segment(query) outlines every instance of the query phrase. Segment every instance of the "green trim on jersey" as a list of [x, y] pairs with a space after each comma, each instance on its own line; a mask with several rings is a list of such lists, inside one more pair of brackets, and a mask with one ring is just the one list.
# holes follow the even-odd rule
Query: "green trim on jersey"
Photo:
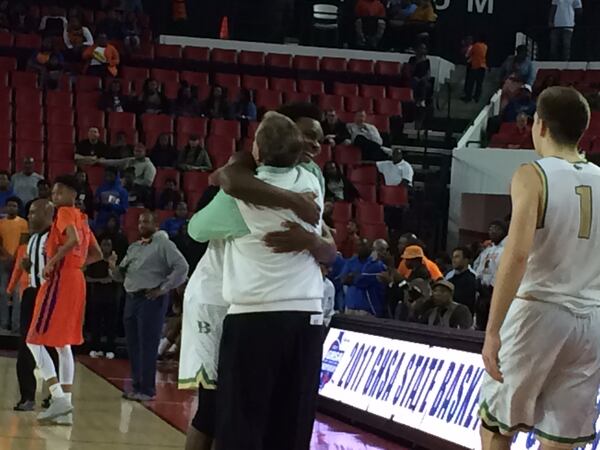
[[544, 228], [546, 215], [548, 204], [548, 181], [547, 176], [544, 170], [538, 162], [534, 161], [532, 164], [539, 176], [542, 183], [542, 210], [538, 214], [538, 218], [537, 229]]

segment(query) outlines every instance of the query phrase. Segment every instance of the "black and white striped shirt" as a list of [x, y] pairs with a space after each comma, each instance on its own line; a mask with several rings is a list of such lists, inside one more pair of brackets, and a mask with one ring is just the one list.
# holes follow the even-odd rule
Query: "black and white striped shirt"
[[32, 234], [27, 245], [27, 254], [31, 262], [30, 275], [29, 273], [30, 283], [30, 287], [37, 288], [41, 286], [43, 279], [43, 272], [46, 261], [46, 254], [45, 247], [49, 232], [45, 230], [45, 232]]

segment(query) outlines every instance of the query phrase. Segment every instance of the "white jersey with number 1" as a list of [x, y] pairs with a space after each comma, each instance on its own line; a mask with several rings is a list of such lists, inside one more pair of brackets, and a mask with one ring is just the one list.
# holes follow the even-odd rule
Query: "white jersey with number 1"
[[600, 252], [600, 168], [592, 163], [584, 162], [572, 163], [556, 157], [542, 158], [533, 164], [542, 179], [543, 187], [542, 208], [540, 212], [533, 248], [530, 254], [526, 272], [518, 292], [518, 298], [530, 299], [559, 304], [576, 314], [588, 314], [594, 309], [600, 307], [600, 266], [598, 259]]

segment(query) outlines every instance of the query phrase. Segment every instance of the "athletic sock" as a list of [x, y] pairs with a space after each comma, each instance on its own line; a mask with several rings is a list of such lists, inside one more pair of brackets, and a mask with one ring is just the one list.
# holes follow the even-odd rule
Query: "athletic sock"
[[71, 403], [72, 397], [72, 393], [70, 392], [65, 392], [64, 394], [65, 398], [70, 402], [68, 403]]
[[65, 393], [63, 392], [62, 387], [59, 383], [56, 383], [56, 384], [49, 386], [49, 390], [52, 397], [55, 398], [61, 398], [65, 397]]

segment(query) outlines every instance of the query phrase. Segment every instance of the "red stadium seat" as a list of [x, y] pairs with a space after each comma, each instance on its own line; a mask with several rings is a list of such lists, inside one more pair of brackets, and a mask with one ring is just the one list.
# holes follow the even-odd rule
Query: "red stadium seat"
[[44, 126], [40, 123], [26, 123], [17, 123], [15, 136], [17, 141], [23, 140], [26, 141], [44, 142]]
[[584, 80], [583, 78], [583, 83], [588, 86], [596, 86], [600, 85], [600, 70], [591, 70], [591, 69], [585, 71]]
[[302, 102], [307, 103], [311, 102], [311, 94], [309, 93], [297, 92], [284, 92], [284, 95], [286, 102]]
[[316, 56], [304, 56], [296, 55], [293, 60], [293, 68], [297, 70], [306, 71], [312, 71], [316, 72], [319, 71], [319, 58]]
[[386, 90], [385, 86], [375, 85], [360, 85], [360, 95], [364, 97], [369, 97], [375, 99], [381, 99], [385, 98], [386, 94]]
[[180, 86], [179, 82], [175, 81], [166, 81], [162, 83], [162, 91], [166, 98], [170, 100], [175, 100], [177, 97], [179, 92]]
[[15, 71], [17, 68], [17, 61], [15, 57], [0, 56], [0, 70], [3, 71], [9, 72], [10, 71]]
[[[236, 143], [234, 138], [221, 136], [209, 136], [206, 141], [206, 145], [207, 149], [211, 155], [211, 159], [213, 154], [217, 155], [220, 154], [225, 155], [228, 157], [232, 155], [236, 150]], [[213, 162], [213, 166], [215, 166], [214, 161]], [[225, 163], [228, 161], [225, 159]]]
[[110, 135], [110, 144], [116, 143], [117, 135], [118, 134], [123, 132], [125, 136], [125, 140], [128, 145], [134, 145], [138, 143], [138, 133], [136, 129], [123, 129], [119, 130], [111, 130]]
[[3, 123], [8, 124], [12, 123], [12, 109], [11, 104], [7, 103], [1, 103], [0, 101], [0, 123], [5, 122]]
[[360, 198], [363, 202], [367, 202], [375, 204], [377, 201], [377, 189], [375, 185], [367, 184], [354, 184], [359, 193]]
[[335, 163], [342, 165], [357, 165], [361, 163], [362, 158], [362, 154], [360, 148], [349, 145], [350, 146], [341, 145], [336, 147], [335, 154]]
[[188, 209], [191, 211], [196, 211], [199, 202], [203, 196], [204, 192], [196, 191], [188, 191], [190, 192], [185, 192], [185, 196], [187, 201]]
[[233, 138], [237, 140], [241, 138], [241, 126], [239, 121], [233, 120], [213, 119], [210, 124], [210, 136], [220, 136]]
[[0, 161], [4, 162], [5, 161], [10, 161], [12, 158], [12, 147], [10, 139], [2, 138], [0, 138]]
[[26, 107], [30, 107], [33, 105], [42, 105], [42, 91], [37, 89], [32, 89], [20, 88], [15, 90], [15, 102], [18, 107], [22, 105]]
[[84, 170], [87, 175], [89, 183], [93, 186], [98, 186], [102, 184], [104, 180], [105, 171], [103, 167], [97, 166], [86, 166]]
[[247, 89], [251, 90], [268, 89], [268, 78], [260, 76], [244, 75], [242, 82], [242, 86]]
[[179, 72], [172, 70], [163, 69], [157, 68], [152, 68], [151, 71], [151, 78], [153, 78], [160, 83], [170, 82], [174, 82], [179, 83]]
[[11, 73], [11, 85], [13, 88], [38, 89], [38, 74], [33, 72], [19, 72], [15, 71]]
[[124, 221], [124, 229], [137, 229], [139, 217], [141, 213], [145, 211], [145, 208], [137, 207], [131, 207], [126, 210]]
[[154, 46], [152, 42], [142, 42], [139, 48], [136, 49], [132, 52], [131, 59], [135, 61], [141, 61], [145, 62], [150, 61], [154, 59]]
[[43, 109], [37, 105], [33, 105], [32, 107], [25, 107], [24, 105], [16, 108], [15, 118], [15, 122], [19, 124], [24, 123], [29, 123], [41, 126], [43, 122]]
[[77, 115], [77, 124], [79, 128], [83, 128], [88, 129], [91, 127], [104, 128], [105, 124], [105, 115], [104, 111], [99, 110], [95, 109], [86, 109], [82, 110], [78, 110]]
[[52, 91], [47, 91], [45, 101], [46, 106], [51, 107], [55, 107], [68, 108], [72, 107], [73, 101], [73, 97], [70, 92]]
[[332, 218], [334, 222], [342, 222], [346, 223], [352, 220], [352, 203], [348, 202], [339, 201], [334, 203], [333, 209]]
[[178, 45], [160, 44], [155, 45], [155, 58], [172, 59], [178, 59], [178, 60], [182, 58], [182, 47]]
[[408, 205], [408, 191], [407, 187], [402, 185], [396, 186], [388, 186], [382, 185], [379, 189], [379, 195], [380, 203], [387, 206], [401, 206]]
[[332, 150], [330, 146], [325, 144], [321, 144], [321, 152], [313, 158], [314, 161], [322, 170], [323, 168], [327, 162], [333, 160], [333, 154]]
[[561, 85], [567, 86], [574, 85], [578, 85], [583, 82], [585, 74], [585, 70], [563, 70], [560, 74], [560, 81]]
[[204, 118], [199, 118], [179, 117], [177, 120], [177, 128], [178, 132], [183, 132], [191, 134], [195, 134], [200, 137], [204, 137], [207, 135], [208, 125], [208, 119]]
[[384, 222], [384, 209], [381, 204], [373, 203], [366, 200], [357, 203], [356, 214], [357, 222], [360, 224], [376, 224]]
[[367, 122], [373, 124], [379, 131], [384, 132], [390, 132], [390, 121], [388, 115], [369, 115], [367, 118]]
[[346, 59], [342, 58], [328, 57], [321, 58], [320, 65], [320, 71], [339, 72], [345, 72], [347, 69], [347, 63]]
[[267, 110], [276, 110], [283, 102], [282, 93], [278, 91], [264, 90], [258, 90], [255, 95], [255, 102], [257, 106], [263, 108]]
[[382, 223], [378, 224], [361, 224], [359, 227], [360, 236], [368, 239], [372, 241], [379, 239], [388, 239], [388, 233], [387, 226]]
[[296, 92], [296, 80], [289, 78], [271, 78], [269, 83], [270, 89], [285, 92]]
[[292, 67], [292, 56], [288, 54], [284, 54], [268, 53], [265, 59], [265, 63], [267, 66], [280, 68], [289, 69]]
[[332, 109], [336, 111], [343, 110], [344, 100], [343, 96], [335, 95], [328, 95], [324, 94], [319, 96], [319, 101], [318, 103], [321, 110], [328, 110]]
[[200, 86], [204, 86], [209, 85], [209, 77], [207, 73], [183, 71], [180, 76], [180, 81], [187, 81], [191, 85]]
[[12, 103], [12, 94], [13, 90], [10, 88], [0, 87], [0, 104], [5, 105], [13, 104]]
[[71, 80], [69, 75], [67, 74], [63, 74], [59, 76], [57, 89], [60, 91], [66, 92], [70, 92], [71, 90]]
[[213, 48], [210, 53], [211, 61], [218, 63], [227, 64], [237, 64], [237, 50], [231, 50]]
[[0, 35], [0, 47], [12, 47], [14, 39], [13, 40], [13, 35], [9, 32], [1, 32]]
[[373, 109], [373, 102], [371, 98], [361, 97], [345, 97], [344, 101], [345, 105], [345, 110], [349, 112], [365, 111], [368, 113], [372, 113]]
[[48, 145], [48, 151], [47, 149], [48, 157], [48, 161], [73, 161], [74, 157], [74, 146], [71, 144], [57, 144], [53, 143]]
[[48, 176], [49, 180], [54, 180], [58, 176], [69, 174], [73, 174], [75, 171], [75, 162], [57, 161], [59, 162], [49, 162], [48, 167]]
[[298, 92], [308, 93], [314, 95], [320, 94], [324, 93], [324, 82], [317, 80], [299, 80], [298, 85]]
[[241, 51], [238, 56], [238, 64], [242, 65], [255, 66], [263, 66], [265, 63], [265, 55], [263, 52], [253, 51]]
[[42, 142], [34, 141], [25, 141], [17, 140], [15, 147], [15, 153], [14, 155], [16, 162], [22, 161], [25, 157], [32, 157], [37, 162], [43, 162], [44, 158], [44, 145]]
[[343, 111], [338, 111], [337, 113], [339, 120], [340, 120], [344, 123], [351, 123], [354, 121], [355, 117], [355, 113]]
[[219, 85], [223, 87], [232, 88], [240, 87], [241, 83], [240, 76], [235, 74], [227, 74], [219, 73], [215, 75], [215, 84]]
[[76, 110], [92, 109], [96, 109], [101, 96], [101, 93], [98, 91], [94, 92], [88, 92], [78, 93], [76, 97]]
[[108, 127], [112, 134], [117, 131], [131, 129], [135, 129], [135, 125], [136, 119], [134, 113], [122, 112], [109, 112], [108, 115]]
[[102, 81], [100, 77], [83, 75], [81, 75], [76, 78], [75, 85], [75, 89], [76, 93], [87, 92], [91, 92], [95, 91], [100, 90], [102, 85]]
[[144, 81], [150, 77], [150, 73], [149, 69], [141, 67], [122, 67], [120, 70], [120, 74], [123, 79], [130, 80], [139, 80]]
[[64, 126], [55, 125], [51, 126], [48, 126], [47, 130], [48, 134], [47, 139], [48, 143], [57, 144], [74, 144], [75, 142], [74, 131], [72, 126]]
[[411, 88], [403, 87], [399, 87], [387, 86], [387, 98], [401, 101], [402, 102], [414, 102], [413, 92]]
[[368, 74], [372, 74], [374, 70], [374, 64], [372, 60], [350, 59], [348, 63], [348, 71], [353, 73]]
[[334, 82], [334, 94], [342, 96], [357, 96], [358, 94], [358, 85], [354, 84], [350, 84]]
[[400, 75], [401, 65], [399, 62], [383, 61], [377, 61], [375, 64], [375, 73], [379, 75], [396, 76]]
[[375, 113], [379, 114], [391, 116], [402, 116], [402, 105], [400, 100], [388, 99], [376, 99], [375, 102]]
[[375, 166], [371, 165], [358, 167], [353, 168], [350, 173], [349, 178], [353, 183], [366, 184], [376, 184], [378, 177], [378, 172]]
[[15, 33], [15, 37], [14, 46], [17, 48], [35, 49], [39, 49], [41, 46], [42, 40], [40, 36], [36, 34]]
[[186, 193], [193, 192], [204, 192], [207, 187], [208, 187], [209, 183], [208, 179], [210, 174], [203, 172], [185, 172], [183, 175], [183, 189]]
[[[46, 171], [44, 170], [45, 166], [43, 160], [37, 158], [34, 162], [34, 171], [37, 173], [42, 174]], [[24, 157], [20, 158], [16, 158], [15, 161], [15, 171], [19, 172], [23, 170], [24, 161]], [[25, 155], [23, 156], [27, 156], [29, 155]]]
[[180, 182], [180, 175], [178, 170], [173, 168], [157, 168], [157, 172], [153, 184], [153, 186], [160, 190], [162, 190], [165, 184], [168, 179], [174, 179], [177, 186], [179, 186]]
[[151, 132], [164, 133], [173, 133], [173, 121], [171, 117], [167, 115], [161, 114], [143, 114], [142, 117], [142, 128], [145, 133]]
[[210, 49], [205, 47], [186, 46], [183, 50], [183, 58], [187, 60], [194, 61], [208, 62], [210, 54]]
[[5, 140], [10, 140], [12, 139], [13, 131], [13, 126], [12, 122], [7, 121], [5, 122], [0, 122], [0, 140], [4, 141]]
[[0, 70], [0, 87], [5, 88], [9, 86], [9, 72], [1, 72]]
[[247, 137], [252, 138], [254, 138], [259, 125], [259, 122], [250, 122], [248, 125], [247, 133]]

